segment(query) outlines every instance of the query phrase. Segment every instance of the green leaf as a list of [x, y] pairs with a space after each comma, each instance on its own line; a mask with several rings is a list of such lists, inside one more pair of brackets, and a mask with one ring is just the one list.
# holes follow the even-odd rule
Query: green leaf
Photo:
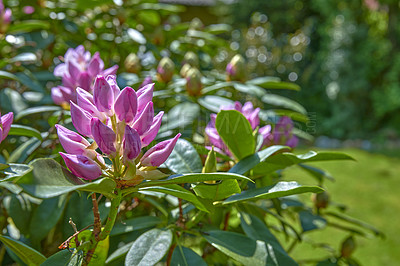
[[218, 113], [215, 124], [217, 130], [220, 136], [229, 149], [238, 160], [240, 160], [254, 153], [255, 151], [255, 145], [256, 145], [251, 126], [248, 120], [239, 112], [235, 110], [223, 110]]
[[159, 186], [150, 187], [147, 187], [139, 189], [139, 192], [144, 191], [150, 191], [159, 192], [171, 195], [182, 199], [192, 203], [194, 206], [203, 211], [208, 212], [207, 208], [203, 205], [193, 193], [185, 189], [179, 185], [173, 184], [169, 185]]
[[183, 128], [188, 125], [192, 125], [193, 121], [197, 119], [200, 111], [200, 108], [198, 104], [187, 102], [186, 102], [174, 106], [168, 113], [166, 117], [167, 118], [166, 122], [163, 122], [163, 126], [160, 128], [159, 132], [163, 132], [174, 129], [179, 128]]
[[250, 215], [245, 213], [241, 213], [241, 226], [246, 235], [255, 240], [260, 240], [266, 243], [269, 256], [267, 258], [267, 265], [283, 265], [287, 266], [298, 265], [286, 252], [281, 245], [274, 235], [272, 234], [268, 228], [260, 219], [253, 215]]
[[283, 82], [278, 79], [280, 78], [272, 77], [259, 77], [261, 78], [256, 78], [252, 80], [246, 82], [247, 84], [251, 84], [260, 86], [267, 89], [286, 89], [298, 91], [300, 90], [300, 87], [296, 84], [288, 82]]
[[146, 232], [136, 239], [132, 245], [126, 257], [125, 262], [126, 266], [130, 265], [145, 266], [149, 265], [153, 265], [160, 261], [168, 251], [171, 244], [173, 236], [171, 230], [152, 229], [152, 230]]
[[166, 166], [172, 171], [179, 174], [191, 173], [202, 172], [202, 163], [200, 158], [196, 150], [189, 141], [183, 139], [179, 139], [174, 148], [172, 152], [165, 163]]
[[231, 105], [235, 103], [232, 100], [218, 96], [210, 95], [208, 95], [204, 97], [198, 99], [198, 103], [205, 108], [213, 112], [217, 113], [220, 111], [221, 107]]
[[276, 184], [271, 186], [253, 189], [246, 190], [239, 194], [233, 195], [221, 203], [224, 204], [229, 204], [248, 200], [265, 199], [270, 199], [288, 196], [291, 195], [306, 193], [310, 192], [314, 193], [318, 193], [323, 191], [323, 189], [319, 187], [313, 186], [300, 186], [297, 182], [279, 182]]
[[307, 111], [306, 110], [303, 106], [296, 102], [286, 97], [278, 95], [272, 94], [268, 94], [263, 96], [261, 100], [265, 103], [268, 104], [281, 107], [295, 111], [302, 114], [307, 115]]
[[0, 234], [0, 241], [11, 250], [25, 263], [30, 266], [34, 266], [39, 265], [45, 261], [46, 257], [37, 251], [23, 243], [6, 236], [1, 236]]
[[303, 211], [300, 211], [299, 214], [300, 221], [303, 231], [304, 232], [305, 232], [317, 229], [321, 229], [325, 227], [327, 223], [326, 219], [318, 215], [316, 215], [311, 212], [307, 210]]
[[39, 198], [49, 198], [61, 195], [73, 191], [77, 190], [101, 193], [108, 197], [116, 197], [112, 193], [117, 184], [111, 178], [102, 178], [92, 182], [84, 182], [78, 178], [54, 160], [42, 158], [43, 159], [37, 159], [30, 163], [29, 165], [33, 168], [32, 175], [25, 175], [18, 179], [16, 183], [20, 185], [27, 193]]
[[216, 248], [222, 252], [236, 260], [245, 265], [265, 265], [268, 255], [264, 241], [256, 241], [244, 235], [232, 232], [226, 231], [215, 230], [206, 232], [203, 236], [206, 240]]
[[35, 137], [34, 137], [23, 143], [16, 149], [11, 153], [7, 161], [8, 163], [19, 162], [24, 162], [29, 155], [31, 155], [32, 152], [36, 150], [36, 148], [40, 146], [41, 142], [40, 140], [39, 140]]
[[266, 93], [266, 91], [262, 88], [255, 85], [250, 84], [234, 83], [234, 88], [238, 91], [248, 94], [254, 95], [255, 97], [262, 98]]
[[15, 164], [11, 163], [7, 165], [10, 166], [4, 170], [4, 174], [6, 174], [6, 178], [1, 180], [0, 181], [1, 182], [10, 181], [16, 178], [17, 177], [24, 175], [28, 175], [33, 169], [31, 166], [23, 164]]
[[7, 164], [0, 163], [0, 171], [4, 170], [10, 167], [10, 166], [11, 165]]
[[181, 245], [177, 245], [174, 250], [171, 259], [171, 265], [182, 266], [189, 266], [193, 265], [200, 266], [207, 266], [207, 264], [197, 253], [190, 249], [182, 246]]
[[42, 140], [42, 138], [41, 133], [37, 130], [33, 128], [26, 126], [14, 124], [12, 124], [9, 133], [9, 135], [14, 135], [23, 136], [34, 137], [40, 140]]
[[323, 182], [324, 178], [334, 181], [334, 178], [329, 173], [318, 168], [303, 164], [298, 164], [298, 166], [304, 170], [312, 176], [316, 178], [319, 182]]
[[121, 247], [116, 250], [108, 257], [106, 261], [106, 265], [110, 265], [108, 264], [115, 265], [120, 265], [115, 263], [118, 261], [127, 254], [134, 242], [134, 241], [131, 242]]
[[134, 231], [148, 228], [153, 227], [161, 223], [162, 221], [163, 220], [158, 217], [152, 216], [142, 216], [144, 217], [140, 217], [127, 220], [124, 220], [123, 223], [118, 224], [115, 224], [110, 234], [110, 236], [114, 236]]
[[[104, 265], [106, 260], [109, 248], [109, 237], [108, 237], [103, 240], [99, 242], [98, 243], [94, 252], [92, 258], [87, 266], [91, 266]], [[78, 234], [78, 240], [81, 244], [82, 243], [89, 241], [93, 236], [91, 235], [93, 234], [92, 230], [86, 230]], [[73, 250], [76, 246], [75, 238], [70, 239], [70, 246]], [[86, 254], [88, 251], [89, 253], [88, 247], [84, 247], [82, 251]], [[79, 253], [75, 252], [74, 256], [78, 255], [76, 259], [80, 261], [80, 258]]]
[[161, 186], [171, 184], [194, 183], [208, 181], [216, 181], [221, 180], [232, 179], [247, 180], [253, 182], [252, 180], [245, 176], [232, 173], [222, 173], [192, 173], [188, 174], [176, 175], [171, 176], [166, 179], [162, 180], [144, 182], [135, 187], [140, 188], [154, 186]]
[[14, 114], [14, 120], [16, 115], [23, 110], [27, 108], [27, 105], [24, 100], [20, 93], [16, 91], [9, 88], [5, 88], [0, 90], [0, 105], [2, 108], [2, 110], [12, 111]]
[[284, 146], [279, 145], [275, 145], [267, 148], [254, 154], [250, 155], [245, 158], [241, 160], [231, 168], [228, 172], [240, 174], [243, 174], [250, 170], [259, 164], [259, 163], [264, 161], [269, 157], [274, 154], [283, 150], [287, 150], [291, 148]]
[[216, 200], [220, 200], [225, 199], [230, 196], [234, 194], [242, 192], [241, 191], [241, 190], [237, 181], [237, 180], [232, 179], [230, 180], [224, 180], [218, 183], [213, 184], [205, 183], [200, 183], [193, 185], [192, 184], [192, 188], [196, 194], [198, 196], [206, 199], [210, 199], [214, 201]]
[[20, 119], [29, 115], [36, 114], [38, 114], [48, 112], [54, 112], [59, 111], [62, 109], [58, 106], [41, 106], [39, 107], [34, 107], [26, 109], [18, 113], [18, 115], [16, 115], [15, 120], [16, 121]]
[[28, 232], [32, 210], [31, 202], [29, 200], [26, 195], [14, 195], [14, 194], [7, 198], [6, 197], [5, 206], [8, 214], [12, 219], [16, 227], [20, 230], [22, 234], [27, 234]]
[[55, 227], [59, 220], [64, 210], [66, 203], [66, 197], [67, 196], [63, 195], [55, 198], [47, 199], [43, 200], [41, 204], [37, 207], [33, 213], [32, 217], [29, 224], [29, 230], [31, 238], [37, 241], [41, 241], [50, 231], [54, 227]]
[[8, 33], [10, 34], [27, 32], [31, 32], [35, 30], [47, 29], [51, 28], [49, 22], [40, 20], [24, 20], [24, 21], [13, 23], [10, 26], [7, 32]]
[[72, 254], [68, 249], [67, 249], [57, 252], [51, 256], [42, 263], [41, 266], [45, 266], [64, 265], [68, 265], [69, 261], [71, 260]]
[[203, 96], [204, 95], [214, 91], [218, 90], [222, 88], [230, 87], [234, 84], [231, 82], [221, 82], [217, 83], [207, 87], [204, 87], [201, 92]]
[[268, 158], [263, 162], [256, 166], [253, 173], [255, 176], [260, 175], [264, 175], [273, 172], [277, 170], [283, 169], [289, 166], [301, 163], [314, 162], [319, 161], [342, 160], [354, 160], [353, 158], [343, 153], [335, 152], [320, 152], [310, 151], [304, 154], [296, 155], [292, 153], [285, 153], [277, 154]]
[[18, 77], [13, 74], [12, 73], [0, 70], [0, 78], [3, 79], [9, 79], [19, 81]]

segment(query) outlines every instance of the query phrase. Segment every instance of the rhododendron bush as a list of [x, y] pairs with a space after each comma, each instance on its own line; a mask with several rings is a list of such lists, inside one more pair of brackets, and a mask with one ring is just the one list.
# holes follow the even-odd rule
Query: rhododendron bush
[[[159, 4], [154, 1], [106, 1], [102, 3], [86, 1], [38, 1], [35, 6], [18, 5], [16, 1], [0, 3], [0, 136], [1, 236], [0, 261], [5, 265], [153, 265], [158, 263], [169, 265], [298, 265], [299, 258], [291, 257], [291, 251], [306, 240], [308, 234], [330, 226], [344, 233], [342, 246], [328, 248], [328, 257], [316, 259], [326, 264], [358, 263], [352, 256], [357, 238], [381, 234], [374, 227], [343, 214], [343, 208], [330, 207], [330, 193], [323, 188], [329, 174], [306, 163], [330, 160], [353, 160], [348, 155], [336, 152], [319, 152], [295, 153], [298, 144], [308, 144], [313, 138], [307, 131], [308, 114], [300, 104], [280, 94], [282, 90], [293, 93], [300, 89], [296, 84], [269, 77], [258, 77], [246, 72], [246, 60], [241, 54], [227, 60], [222, 68], [216, 62], [219, 48], [227, 46], [226, 34], [231, 30], [228, 25], [203, 25], [201, 21], [180, 22], [178, 14], [185, 9], [181, 6]], [[308, 185], [282, 178], [282, 172], [290, 166], [311, 174]]]

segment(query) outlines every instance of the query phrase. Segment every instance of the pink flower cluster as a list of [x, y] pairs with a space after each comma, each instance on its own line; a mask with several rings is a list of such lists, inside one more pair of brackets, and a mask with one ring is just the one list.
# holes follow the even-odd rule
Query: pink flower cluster
[[[112, 75], [105, 76], [100, 75], [95, 78], [93, 95], [81, 88], [77, 88], [77, 103], [71, 102], [71, 114], [72, 122], [79, 134], [60, 125], [56, 125], [60, 142], [67, 153], [60, 153], [69, 169], [76, 175], [82, 178], [90, 180], [100, 177], [103, 170], [107, 168], [104, 162], [103, 156], [98, 153], [95, 148], [99, 148], [103, 155], [107, 156], [113, 162], [122, 162], [125, 168], [132, 167], [144, 167], [150, 169], [154, 169], [164, 163], [172, 151], [178, 139], [180, 134], [171, 139], [159, 143], [152, 147], [140, 158], [140, 162], [137, 166], [134, 161], [141, 154], [141, 149], [149, 145], [155, 138], [160, 127], [163, 111], [154, 116], [154, 110], [152, 101], [154, 84], [148, 84], [136, 91], [130, 87], [126, 87], [121, 91], [116, 82], [116, 77]], [[92, 138], [94, 142], [90, 142], [80, 135]], [[122, 179], [125, 170], [121, 167]]]
[[92, 93], [93, 89], [93, 82], [97, 75], [115, 75], [118, 68], [118, 64], [112, 67], [104, 70], [104, 63], [97, 51], [92, 57], [90, 52], [86, 51], [84, 47], [81, 45], [74, 49], [72, 48], [68, 49], [64, 57], [64, 63], [58, 65], [54, 70], [54, 75], [62, 78], [62, 85], [52, 88], [51, 93], [53, 101], [58, 105], [67, 104], [71, 101], [76, 103], [77, 99], [77, 95], [76, 88], [79, 87], [88, 92]]
[[6, 138], [10, 130], [12, 122], [13, 122], [13, 113], [11, 112], [8, 113], [4, 115], [2, 117], [0, 112], [0, 143]]
[[[264, 126], [258, 129], [258, 133], [262, 138], [262, 143], [260, 146], [260, 150], [264, 147], [278, 144], [287, 145], [293, 148], [297, 145], [298, 141], [297, 137], [292, 133], [293, 123], [289, 117], [284, 116], [280, 118], [273, 131], [271, 125]], [[252, 102], [247, 102], [243, 105], [239, 102], [235, 101], [234, 105], [225, 106], [220, 109], [225, 110], [236, 110], [242, 113], [249, 122], [254, 131], [260, 124], [259, 113], [261, 108], [254, 108]], [[233, 156], [231, 152], [219, 135], [215, 125], [217, 114], [211, 114], [211, 119], [206, 128], [205, 132], [208, 137], [210, 144], [214, 146], [214, 150], [221, 153], [229, 156]]]

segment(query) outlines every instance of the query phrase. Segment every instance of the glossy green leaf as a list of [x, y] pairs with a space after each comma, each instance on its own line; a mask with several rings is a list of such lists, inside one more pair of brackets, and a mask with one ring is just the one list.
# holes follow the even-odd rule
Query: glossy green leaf
[[296, 84], [288, 82], [283, 82], [278, 79], [280, 78], [272, 77], [259, 77], [261, 78], [256, 78], [252, 80], [247, 81], [246, 83], [248, 84], [252, 84], [260, 86], [267, 89], [285, 89], [299, 91], [300, 87]]
[[281, 107], [295, 111], [302, 114], [307, 115], [307, 111], [306, 110], [303, 106], [296, 102], [286, 97], [278, 95], [272, 94], [268, 94], [263, 96], [261, 100], [265, 103], [271, 105]]
[[234, 88], [238, 91], [248, 94], [253, 95], [256, 97], [260, 98], [264, 96], [267, 92], [262, 88], [258, 86], [250, 84], [236, 83], [234, 83]]
[[220, 136], [229, 149], [238, 160], [240, 160], [254, 153], [255, 151], [255, 140], [251, 126], [248, 120], [239, 112], [235, 110], [223, 110], [218, 113], [215, 124], [217, 130]]
[[0, 171], [2, 171], [10, 167], [10, 166], [11, 165], [7, 164], [0, 163]]
[[171, 265], [182, 266], [190, 266], [194, 265], [199, 266], [207, 266], [207, 264], [202, 258], [202, 257], [192, 250], [186, 247], [180, 246], [182, 245], [177, 245], [174, 250], [171, 259]]
[[301, 113], [296, 112], [294, 111], [282, 109], [274, 109], [273, 111], [276, 115], [281, 116], [287, 116], [291, 118], [292, 120], [304, 123], [307, 123], [309, 120], [308, 116]]
[[49, 198], [61, 195], [72, 191], [77, 190], [101, 193], [109, 197], [115, 197], [112, 193], [116, 185], [115, 181], [109, 178], [102, 178], [92, 182], [84, 182], [78, 178], [54, 160], [52, 159], [37, 159], [32, 162], [29, 165], [33, 168], [32, 175], [26, 175], [19, 179], [17, 182], [26, 192], [36, 197], [43, 198]]
[[133, 265], [142, 266], [153, 265], [160, 261], [168, 251], [170, 246], [172, 242], [173, 236], [171, 230], [152, 229], [152, 230], [146, 232], [139, 237], [135, 240], [126, 256], [125, 263], [126, 266]]
[[327, 223], [326, 219], [307, 210], [305, 210], [299, 212], [299, 216], [301, 225], [303, 230], [303, 232], [305, 232], [317, 229], [321, 229], [325, 227]]
[[214, 84], [210, 86], [204, 87], [201, 92], [202, 94], [203, 95], [208, 94], [208, 93], [216, 91], [223, 88], [230, 87], [234, 84], [231, 82], [220, 82], [215, 84]]
[[228, 172], [240, 174], [243, 174], [250, 170], [259, 164], [259, 163], [264, 161], [269, 157], [274, 154], [284, 150], [289, 150], [290, 148], [286, 146], [276, 145], [267, 148], [254, 154], [250, 155], [245, 158], [241, 160], [231, 168]]
[[33, 128], [26, 126], [14, 124], [12, 124], [9, 133], [9, 135], [14, 135], [23, 136], [34, 137], [40, 140], [42, 140], [42, 138], [41, 133], [37, 130]]
[[298, 265], [287, 253], [276, 238], [270, 231], [266, 225], [260, 219], [253, 215], [250, 215], [245, 213], [241, 213], [241, 226], [243, 229], [247, 236], [255, 240], [260, 240], [266, 243], [267, 247], [268, 254], [267, 261], [266, 265], [283, 265], [287, 266]]
[[254, 168], [254, 175], [263, 175], [278, 170], [286, 168], [286, 167], [300, 163], [314, 162], [319, 161], [344, 160], [354, 160], [353, 158], [343, 153], [337, 152], [320, 152], [310, 151], [304, 154], [296, 155], [292, 153], [285, 153], [277, 154], [268, 158], [263, 162], [262, 162]]
[[193, 173], [197, 173], [202, 171], [202, 163], [200, 158], [196, 150], [189, 141], [183, 139], [179, 139], [170, 155], [167, 160], [164, 164], [172, 171], [178, 174]]
[[11, 153], [7, 161], [8, 163], [12, 163], [16, 162], [21, 163], [25, 161], [29, 155], [39, 147], [41, 143], [41, 141], [35, 137], [34, 137], [23, 143], [16, 149]]
[[106, 261], [106, 265], [118, 265], [120, 264], [115, 264], [119, 261], [127, 254], [134, 242], [134, 241], [131, 242], [121, 247], [116, 250], [108, 257]]
[[0, 182], [8, 181], [11, 181], [15, 179], [15, 178], [23, 175], [27, 175], [34, 169], [30, 166], [25, 164], [15, 164], [11, 163], [7, 165], [10, 166], [3, 171], [7, 178], [0, 180]]
[[0, 70], [0, 78], [3, 79], [9, 79], [18, 81], [18, 77], [13, 74], [12, 73]]
[[229, 204], [248, 200], [265, 199], [270, 199], [299, 194], [311, 192], [314, 193], [318, 193], [323, 191], [323, 189], [319, 187], [313, 186], [303, 186], [295, 182], [283, 182], [283, 181], [271, 186], [247, 190], [239, 194], [234, 195], [223, 201], [223, 204]]
[[136, 187], [140, 188], [154, 186], [161, 186], [171, 184], [194, 183], [208, 181], [216, 181], [220, 180], [233, 179], [253, 181], [245, 176], [232, 173], [225, 173], [219, 172], [217, 173], [194, 173], [178, 175], [174, 175], [162, 180], [143, 182]]
[[215, 113], [217, 113], [220, 111], [221, 107], [231, 105], [235, 103], [232, 100], [218, 96], [210, 95], [208, 95], [198, 99], [199, 104], [205, 108]]
[[42, 20], [25, 20], [20, 22], [12, 23], [10, 26], [7, 32], [10, 34], [16, 33], [31, 32], [35, 30], [48, 29], [49, 29], [50, 25], [48, 21]]
[[[98, 243], [94, 252], [92, 258], [87, 266], [91, 266], [104, 265], [106, 260], [109, 248], [109, 237], [107, 237], [107, 238], [99, 242]], [[92, 230], [86, 230], [78, 234], [78, 242], [83, 243], [90, 240], [92, 236]], [[72, 238], [70, 242], [70, 248], [74, 249], [76, 247], [75, 238]], [[82, 250], [84, 254], [90, 251], [88, 249], [87, 247]], [[80, 260], [81, 259], [77, 257], [76, 259]], [[80, 255], [76, 253], [75, 253], [75, 255]]]
[[334, 181], [334, 178], [327, 172], [315, 167], [303, 164], [298, 164], [298, 166], [304, 170], [312, 176], [316, 178], [319, 182], [323, 182], [324, 178]]
[[250, 238], [244, 235], [232, 232], [226, 231], [215, 230], [206, 232], [203, 236], [206, 240], [216, 248], [222, 252], [236, 260], [245, 265], [265, 265], [268, 255], [266, 247], [264, 241], [257, 241]]
[[174, 106], [168, 113], [166, 117], [166, 121], [164, 122], [163, 120], [163, 125], [160, 129], [160, 132], [164, 132], [168, 130], [176, 129], [177, 128], [181, 129], [188, 125], [191, 125], [196, 118], [197, 120], [200, 110], [200, 108], [198, 104], [187, 102], [186, 102]]
[[203, 211], [208, 212], [207, 208], [203, 205], [193, 193], [184, 188], [179, 185], [175, 184], [170, 184], [170, 185], [147, 187], [139, 189], [139, 192], [144, 191], [150, 191], [159, 192], [174, 196], [182, 199], [192, 203], [194, 206]]
[[59, 196], [61, 197], [57, 197], [43, 200], [41, 204], [35, 209], [32, 215], [29, 225], [29, 230], [31, 238], [37, 241], [42, 240], [58, 222], [64, 210], [66, 202], [66, 196], [64, 195]]
[[237, 180], [232, 179], [230, 180], [224, 180], [220, 182], [216, 182], [215, 184], [201, 183], [196, 184], [192, 186], [193, 191], [197, 194], [196, 195], [202, 198], [209, 199], [214, 200], [212, 201], [225, 199], [228, 197], [241, 192], [241, 190], [237, 181]]
[[33, 62], [37, 61], [37, 56], [33, 53], [28, 52], [26, 53], [21, 53], [17, 55], [9, 60], [10, 63], [21, 62]]
[[124, 220], [122, 224], [117, 222], [114, 226], [110, 234], [110, 236], [114, 236], [134, 231], [148, 228], [153, 227], [161, 223], [162, 219], [158, 217], [152, 216], [144, 216], [140, 217], [127, 220]]
[[31, 215], [32, 211], [32, 207], [31, 203], [26, 195], [16, 195], [12, 194], [9, 198], [6, 198], [5, 202], [5, 206], [8, 214], [12, 219], [16, 227], [20, 230], [22, 234], [27, 234], [30, 223]]
[[7, 236], [1, 236], [0, 234], [0, 241], [7, 247], [11, 250], [25, 263], [30, 266], [34, 266], [39, 265], [45, 261], [46, 257], [37, 251], [23, 243], [19, 241], [13, 239]]
[[11, 111], [14, 113], [14, 117], [20, 112], [28, 107], [20, 93], [16, 91], [9, 88], [5, 88], [0, 90], [0, 106], [2, 107], [2, 111], [3, 113], [6, 109], [7, 111]]
[[29, 115], [42, 113], [49, 112], [54, 112], [59, 111], [62, 109], [58, 106], [41, 106], [39, 107], [32, 107], [24, 110], [20, 112], [16, 115], [15, 120], [16, 121], [20, 119]]
[[64, 265], [68, 265], [69, 261], [70, 261], [72, 256], [72, 252], [67, 249], [66, 249], [58, 252], [57, 252], [48, 258], [41, 264], [41, 266], [45, 266]]

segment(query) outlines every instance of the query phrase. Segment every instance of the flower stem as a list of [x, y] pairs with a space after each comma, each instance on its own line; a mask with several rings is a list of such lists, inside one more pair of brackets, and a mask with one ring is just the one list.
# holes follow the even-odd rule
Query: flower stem
[[100, 234], [99, 239], [102, 240], [106, 239], [110, 233], [115, 223], [116, 218], [118, 213], [118, 209], [122, 199], [122, 194], [119, 188], [117, 191], [117, 197], [111, 200], [111, 207], [110, 212], [108, 216], [106, 224], [104, 228]]

